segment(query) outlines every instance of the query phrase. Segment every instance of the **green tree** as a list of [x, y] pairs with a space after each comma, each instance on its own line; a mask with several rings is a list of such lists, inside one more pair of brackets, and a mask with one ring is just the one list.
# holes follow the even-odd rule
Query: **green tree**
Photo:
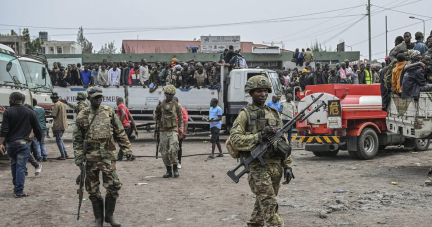
[[13, 36], [16, 35], [14, 36], [18, 35], [12, 28], [11, 31], [11, 36]]
[[101, 50], [97, 53], [104, 54], [115, 54], [117, 49], [114, 44], [114, 41], [106, 43], [103, 45], [102, 44]]
[[312, 52], [329, 52], [331, 51], [331, 47], [329, 48], [327, 48], [324, 44], [324, 48], [321, 43], [319, 43], [316, 39], [315, 42], [311, 42], [311, 46], [308, 48], [310, 48]]
[[25, 49], [27, 54], [36, 53], [41, 53], [42, 46], [43, 42], [40, 38], [37, 38], [33, 40], [31, 40], [30, 35], [28, 28], [24, 28], [23, 31], [22, 35], [25, 43]]
[[80, 44], [80, 45], [82, 49], [82, 53], [85, 54], [92, 54], [93, 52], [93, 47], [92, 43], [88, 41], [85, 37], [83, 33], [83, 30], [82, 25], [79, 29], [77, 36], [77, 43]]

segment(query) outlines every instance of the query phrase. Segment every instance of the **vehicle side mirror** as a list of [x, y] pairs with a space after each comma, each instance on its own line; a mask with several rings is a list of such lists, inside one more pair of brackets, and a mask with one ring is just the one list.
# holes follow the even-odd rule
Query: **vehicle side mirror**
[[11, 61], [7, 63], [6, 67], [6, 71], [9, 72], [10, 72], [10, 71], [12, 67], [12, 62]]

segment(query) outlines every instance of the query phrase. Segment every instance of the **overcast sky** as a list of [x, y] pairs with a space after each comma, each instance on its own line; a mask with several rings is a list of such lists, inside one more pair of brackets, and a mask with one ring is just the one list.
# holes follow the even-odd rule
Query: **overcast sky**
[[[242, 41], [251, 41], [255, 43], [283, 41], [287, 50], [310, 46], [312, 41], [325, 42], [325, 47], [335, 49], [338, 41], [345, 41], [346, 45], [352, 45], [352, 51], [361, 51], [362, 58], [368, 58], [368, 23], [367, 17], [361, 19], [366, 12], [367, 0], [309, 0], [303, 1], [281, 0], [245, 0], [241, 1], [223, 0], [216, 1], [182, 0], [151, 1], [147, 0], [46, 0], [42, 1], [26, 0], [16, 0], [12, 1], [2, 1], [2, 11], [0, 15], [0, 33], [9, 33], [11, 28], [17, 31], [28, 26], [31, 36], [37, 36], [39, 31], [47, 31], [52, 40], [76, 41], [77, 27], [83, 26], [85, 35], [98, 51], [105, 42], [114, 40], [119, 52], [123, 39], [189, 40], [210, 34], [215, 36], [240, 35]], [[395, 37], [409, 31], [413, 34], [418, 31], [423, 31], [423, 24], [420, 20], [408, 19], [410, 15], [426, 20], [426, 31], [427, 37], [432, 29], [432, 16], [429, 12], [432, 7], [432, 0], [371, 0], [372, 8], [372, 37], [385, 33], [385, 16], [388, 15], [388, 46], [389, 50], [394, 46], [393, 42]], [[380, 59], [385, 57], [385, 34], [372, 39], [372, 59]], [[195, 27], [189, 29], [167, 30], [166, 27]], [[231, 24], [241, 23], [233, 26], [208, 26], [219, 24]], [[273, 21], [278, 18], [282, 18], [278, 22], [262, 23], [267, 20]], [[414, 23], [419, 23], [399, 30], [391, 31]], [[29, 26], [42, 27], [53, 27], [51, 28], [33, 28]], [[113, 29], [118, 30], [90, 30], [93, 29]], [[94, 34], [103, 32], [114, 32], [116, 33]], [[165, 30], [154, 30], [154, 28], [164, 28]], [[392, 9], [386, 10], [380, 7]]]

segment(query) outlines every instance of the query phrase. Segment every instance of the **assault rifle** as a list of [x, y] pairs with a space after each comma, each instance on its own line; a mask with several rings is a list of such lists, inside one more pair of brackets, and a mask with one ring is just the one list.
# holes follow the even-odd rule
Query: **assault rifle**
[[[250, 156], [244, 161], [243, 156], [240, 160], [240, 164], [233, 169], [227, 172], [227, 175], [236, 183], [238, 183], [240, 178], [246, 173], [250, 173], [249, 164], [256, 159], [258, 159], [261, 165], [265, 166], [266, 164], [263, 159], [263, 155], [268, 151], [266, 150], [276, 142], [281, 143], [283, 147], [288, 147], [290, 154], [290, 147], [284, 142], [283, 135], [288, 132], [292, 125], [293, 125], [298, 121], [302, 122], [314, 113], [318, 111], [322, 107], [327, 105], [324, 101], [320, 104], [307, 115], [305, 112], [325, 94], [321, 93], [317, 98], [312, 97], [313, 101], [305, 108], [302, 110], [294, 117], [274, 134], [273, 136], [269, 136], [268, 141], [262, 141], [250, 152]], [[244, 168], [237, 176], [235, 173], [242, 165]]]
[[[160, 134], [159, 129], [158, 125], [159, 127], [158, 121], [159, 123], [159, 119], [157, 117], [156, 120], [155, 132], [156, 136], [156, 159], [158, 159], [159, 148], [160, 140]], [[159, 100], [158, 106], [162, 105], [161, 104], [161, 103]]]
[[83, 143], [83, 155], [82, 162], [80, 166], [79, 186], [79, 188], [77, 191], [77, 193], [79, 196], [79, 203], [77, 216], [77, 220], [79, 220], [80, 216], [80, 210], [83, 198], [84, 188], [85, 181], [86, 177], [86, 154], [88, 143], [87, 139], [85, 139]]
[[[79, 190], [78, 188], [77, 193], [79, 196], [79, 202], [77, 216], [77, 220], [79, 220], [80, 216], [80, 210], [83, 198], [84, 188], [86, 177], [86, 164], [87, 160], [86, 157], [86, 153], [88, 148], [88, 130], [85, 134], [85, 138], [83, 142], [83, 149], [82, 156], [83, 154], [82, 161], [80, 167], [80, 176], [78, 177], [79, 181]], [[95, 113], [88, 127], [88, 129], [89, 130], [91, 126], [97, 115], [96, 113]]]

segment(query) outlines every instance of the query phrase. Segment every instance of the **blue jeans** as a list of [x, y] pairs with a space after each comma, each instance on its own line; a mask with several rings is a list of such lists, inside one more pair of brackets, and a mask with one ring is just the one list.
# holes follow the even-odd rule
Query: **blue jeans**
[[14, 189], [17, 196], [23, 193], [25, 180], [25, 170], [26, 166], [30, 153], [29, 143], [25, 141], [20, 142], [10, 142], [6, 144], [7, 153], [10, 159], [10, 164], [13, 180]]
[[47, 130], [42, 130], [42, 136], [41, 143], [38, 142], [36, 137], [34, 137], [33, 142], [33, 147], [36, 153], [37, 159], [39, 160], [43, 158], [47, 158], [47, 156], [45, 144], [45, 138], [47, 134]]
[[[293, 127], [292, 125], [288, 131], [288, 140], [291, 145], [292, 132], [293, 128]], [[282, 121], [284, 125], [290, 121], [288, 120], [282, 120]]]
[[67, 154], [67, 152], [63, 141], [62, 138], [64, 131], [65, 130], [57, 130], [59, 131], [54, 131], [54, 135], [56, 138], [56, 142], [60, 151], [61, 155], [61, 157], [65, 157]]

